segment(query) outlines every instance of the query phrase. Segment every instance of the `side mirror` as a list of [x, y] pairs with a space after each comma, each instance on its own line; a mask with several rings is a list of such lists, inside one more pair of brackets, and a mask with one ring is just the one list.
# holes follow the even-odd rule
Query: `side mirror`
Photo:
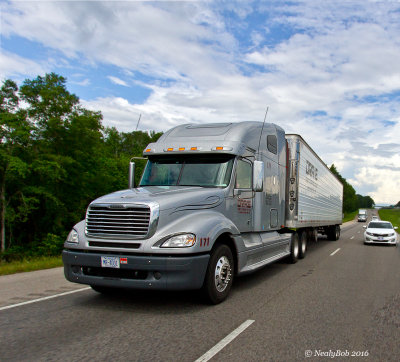
[[363, 228], [366, 229], [368, 227], [365, 225], [363, 225]]
[[258, 192], [263, 191], [264, 170], [264, 163], [261, 161], [254, 161], [253, 166], [253, 191]]
[[135, 175], [135, 163], [131, 160], [129, 164], [129, 168], [128, 183], [128, 187], [132, 189], [133, 187], [134, 189]]
[[396, 226], [393, 228], [396, 230], [399, 228]]

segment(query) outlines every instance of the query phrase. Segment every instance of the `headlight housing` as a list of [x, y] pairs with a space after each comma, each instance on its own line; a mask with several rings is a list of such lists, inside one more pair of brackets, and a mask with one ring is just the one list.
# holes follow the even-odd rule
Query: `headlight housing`
[[74, 229], [72, 229], [68, 235], [67, 240], [66, 240], [68, 243], [77, 244], [79, 243], [79, 239], [78, 232]]
[[161, 244], [160, 247], [165, 248], [181, 248], [192, 247], [196, 242], [196, 236], [193, 234], [190, 233], [186, 234], [182, 234], [173, 236], [168, 239]]

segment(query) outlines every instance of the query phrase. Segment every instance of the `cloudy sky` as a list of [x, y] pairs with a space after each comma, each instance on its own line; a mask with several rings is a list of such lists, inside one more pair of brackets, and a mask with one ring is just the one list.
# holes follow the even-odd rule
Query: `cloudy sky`
[[141, 113], [140, 130], [164, 131], [173, 126], [184, 123], [262, 121], [267, 105], [269, 109], [267, 121], [277, 123], [289, 133], [299, 133], [330, 167], [333, 162], [339, 171], [354, 187], [359, 194], [371, 196], [377, 204], [396, 204], [400, 199], [400, 1], [341, 0], [291, 1], [116, 1], [6, 1], [1, 2], [1, 39], [0, 80], [10, 78], [20, 83], [52, 71], [67, 78], [67, 88], [77, 95], [85, 107], [101, 111], [104, 117], [103, 124], [125, 132], [134, 131]]

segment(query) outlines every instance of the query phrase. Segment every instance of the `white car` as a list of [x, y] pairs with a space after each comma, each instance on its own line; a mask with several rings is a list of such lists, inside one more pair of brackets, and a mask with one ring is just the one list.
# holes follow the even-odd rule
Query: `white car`
[[372, 220], [371, 218], [372, 221], [379, 220], [378, 216], [374, 216], [376, 215], [372, 216]]
[[390, 245], [396, 245], [397, 241], [397, 234], [395, 230], [399, 228], [393, 227], [391, 223], [387, 221], [378, 220], [376, 221], [371, 221], [368, 225], [363, 227], [366, 228], [364, 235], [364, 244], [369, 244], [376, 243]]

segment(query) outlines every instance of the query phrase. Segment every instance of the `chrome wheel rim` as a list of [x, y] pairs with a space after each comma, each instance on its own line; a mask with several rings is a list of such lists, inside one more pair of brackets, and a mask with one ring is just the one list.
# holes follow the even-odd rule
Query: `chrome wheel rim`
[[216, 265], [215, 272], [215, 286], [218, 291], [219, 292], [223, 292], [227, 287], [231, 279], [232, 273], [232, 271], [229, 260], [226, 256], [221, 256], [223, 257], [220, 257]]

